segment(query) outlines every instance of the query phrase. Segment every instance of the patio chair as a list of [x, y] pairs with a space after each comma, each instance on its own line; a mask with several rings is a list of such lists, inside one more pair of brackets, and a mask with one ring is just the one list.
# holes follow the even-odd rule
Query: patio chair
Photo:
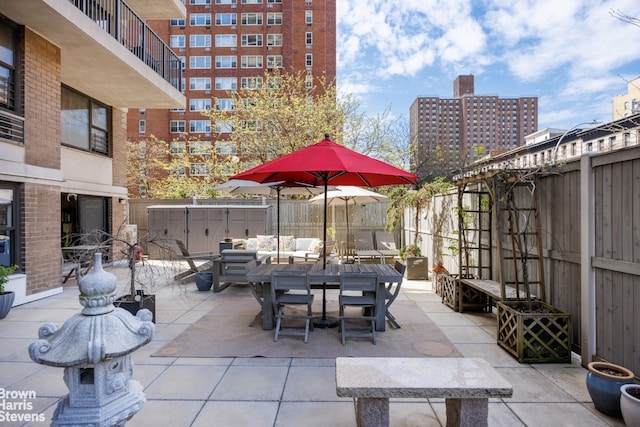
[[[347, 337], [361, 338], [366, 338], [371, 337], [372, 343], [376, 344], [375, 328], [376, 318], [376, 302], [378, 283], [377, 273], [372, 272], [343, 272], [340, 276], [339, 311], [339, 316], [341, 341], [344, 345]], [[364, 321], [369, 324], [365, 326], [353, 324], [355, 322]], [[347, 313], [347, 308], [355, 308], [361, 309], [356, 313], [352, 310]]]
[[[281, 335], [300, 336], [304, 336], [304, 342], [307, 343], [309, 336], [309, 330], [313, 328], [311, 320], [312, 316], [312, 307], [314, 296], [311, 292], [307, 271], [275, 271], [272, 273], [271, 286], [272, 298], [276, 321], [274, 340], [276, 343]], [[285, 306], [306, 306], [306, 314], [300, 314], [295, 312], [290, 314], [285, 313]], [[291, 324], [283, 325], [282, 319], [304, 319], [304, 326], [297, 324]], [[282, 331], [285, 327], [291, 329], [304, 329], [304, 332], [292, 331]]]
[[389, 258], [393, 258], [399, 256], [400, 252], [397, 248], [392, 232], [375, 231], [375, 245], [376, 249], [381, 255], [384, 259]]
[[362, 258], [367, 258], [384, 260], [380, 252], [375, 249], [372, 231], [358, 231], [354, 233], [354, 239], [356, 259], [359, 264]]
[[[397, 297], [401, 288], [402, 280], [397, 283], [388, 283], [385, 290], [385, 305], [386, 309], [385, 313], [386, 317], [392, 326], [396, 328], [400, 328], [400, 326], [397, 322], [394, 316], [390, 313], [389, 308], [394, 301]], [[396, 259], [394, 266], [395, 270], [404, 276], [406, 269], [406, 264]]]
[[[187, 262], [189, 269], [174, 276], [174, 280], [178, 280], [182, 281], [195, 275], [196, 273], [210, 270], [213, 265], [212, 259], [213, 255], [212, 253], [202, 253], [190, 254], [185, 245], [181, 240], [176, 239], [175, 241], [182, 255], [182, 258]], [[208, 260], [197, 267], [193, 260]]]

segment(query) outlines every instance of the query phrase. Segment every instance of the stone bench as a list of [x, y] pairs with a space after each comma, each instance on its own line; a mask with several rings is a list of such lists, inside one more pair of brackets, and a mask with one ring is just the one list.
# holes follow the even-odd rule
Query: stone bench
[[446, 405], [447, 426], [471, 426], [476, 427], [488, 425], [488, 398], [512, 397], [512, 386], [491, 366], [482, 358], [397, 358], [375, 357], [368, 358], [350, 357], [338, 357], [336, 361], [336, 389], [338, 397], [352, 397], [356, 399], [356, 418], [358, 427], [389, 427], [389, 398], [444, 398]]

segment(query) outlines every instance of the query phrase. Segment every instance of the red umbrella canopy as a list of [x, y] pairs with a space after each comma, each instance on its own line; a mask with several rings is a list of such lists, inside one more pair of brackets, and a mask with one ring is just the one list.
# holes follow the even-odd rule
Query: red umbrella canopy
[[337, 185], [365, 186], [372, 187], [399, 184], [416, 184], [417, 176], [389, 164], [356, 152], [326, 138], [324, 140], [284, 156], [278, 158], [233, 176], [232, 179], [244, 179], [263, 183], [277, 181], [303, 182], [315, 186], [328, 184]]

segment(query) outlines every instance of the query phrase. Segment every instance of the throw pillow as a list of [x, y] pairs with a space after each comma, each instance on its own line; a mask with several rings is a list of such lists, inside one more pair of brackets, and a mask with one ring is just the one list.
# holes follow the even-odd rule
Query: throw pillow
[[257, 235], [257, 245], [256, 249], [259, 251], [272, 251], [273, 249], [273, 244], [274, 236], [272, 235]]
[[323, 244], [322, 241], [318, 240], [313, 242], [312, 242], [309, 247], [308, 252], [319, 254], [322, 252], [322, 248]]
[[251, 238], [252, 239], [247, 239], [245, 242], [244, 249], [249, 250], [257, 250], [257, 239]]
[[295, 239], [293, 235], [289, 236], [280, 236], [280, 250], [283, 251], [294, 251], [295, 249]]

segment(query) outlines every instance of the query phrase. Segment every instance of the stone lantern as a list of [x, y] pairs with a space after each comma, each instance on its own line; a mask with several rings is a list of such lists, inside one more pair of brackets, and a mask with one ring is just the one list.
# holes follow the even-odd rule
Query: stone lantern
[[132, 379], [133, 363], [130, 356], [132, 352], [151, 341], [156, 327], [151, 321], [151, 311], [143, 309], [135, 317], [123, 309], [114, 307], [113, 303], [116, 298], [117, 279], [114, 275], [102, 269], [102, 253], [96, 253], [93, 271], [79, 280], [80, 304], [84, 307], [82, 312], [68, 319], [59, 329], [53, 324], [45, 324], [39, 330], [39, 340], [32, 343], [28, 349], [32, 360], [41, 364], [64, 368], [64, 380], [70, 392], [58, 405], [53, 416], [51, 426], [75, 426], [79, 425], [104, 426], [121, 426], [142, 408], [145, 398], [141, 384]]

